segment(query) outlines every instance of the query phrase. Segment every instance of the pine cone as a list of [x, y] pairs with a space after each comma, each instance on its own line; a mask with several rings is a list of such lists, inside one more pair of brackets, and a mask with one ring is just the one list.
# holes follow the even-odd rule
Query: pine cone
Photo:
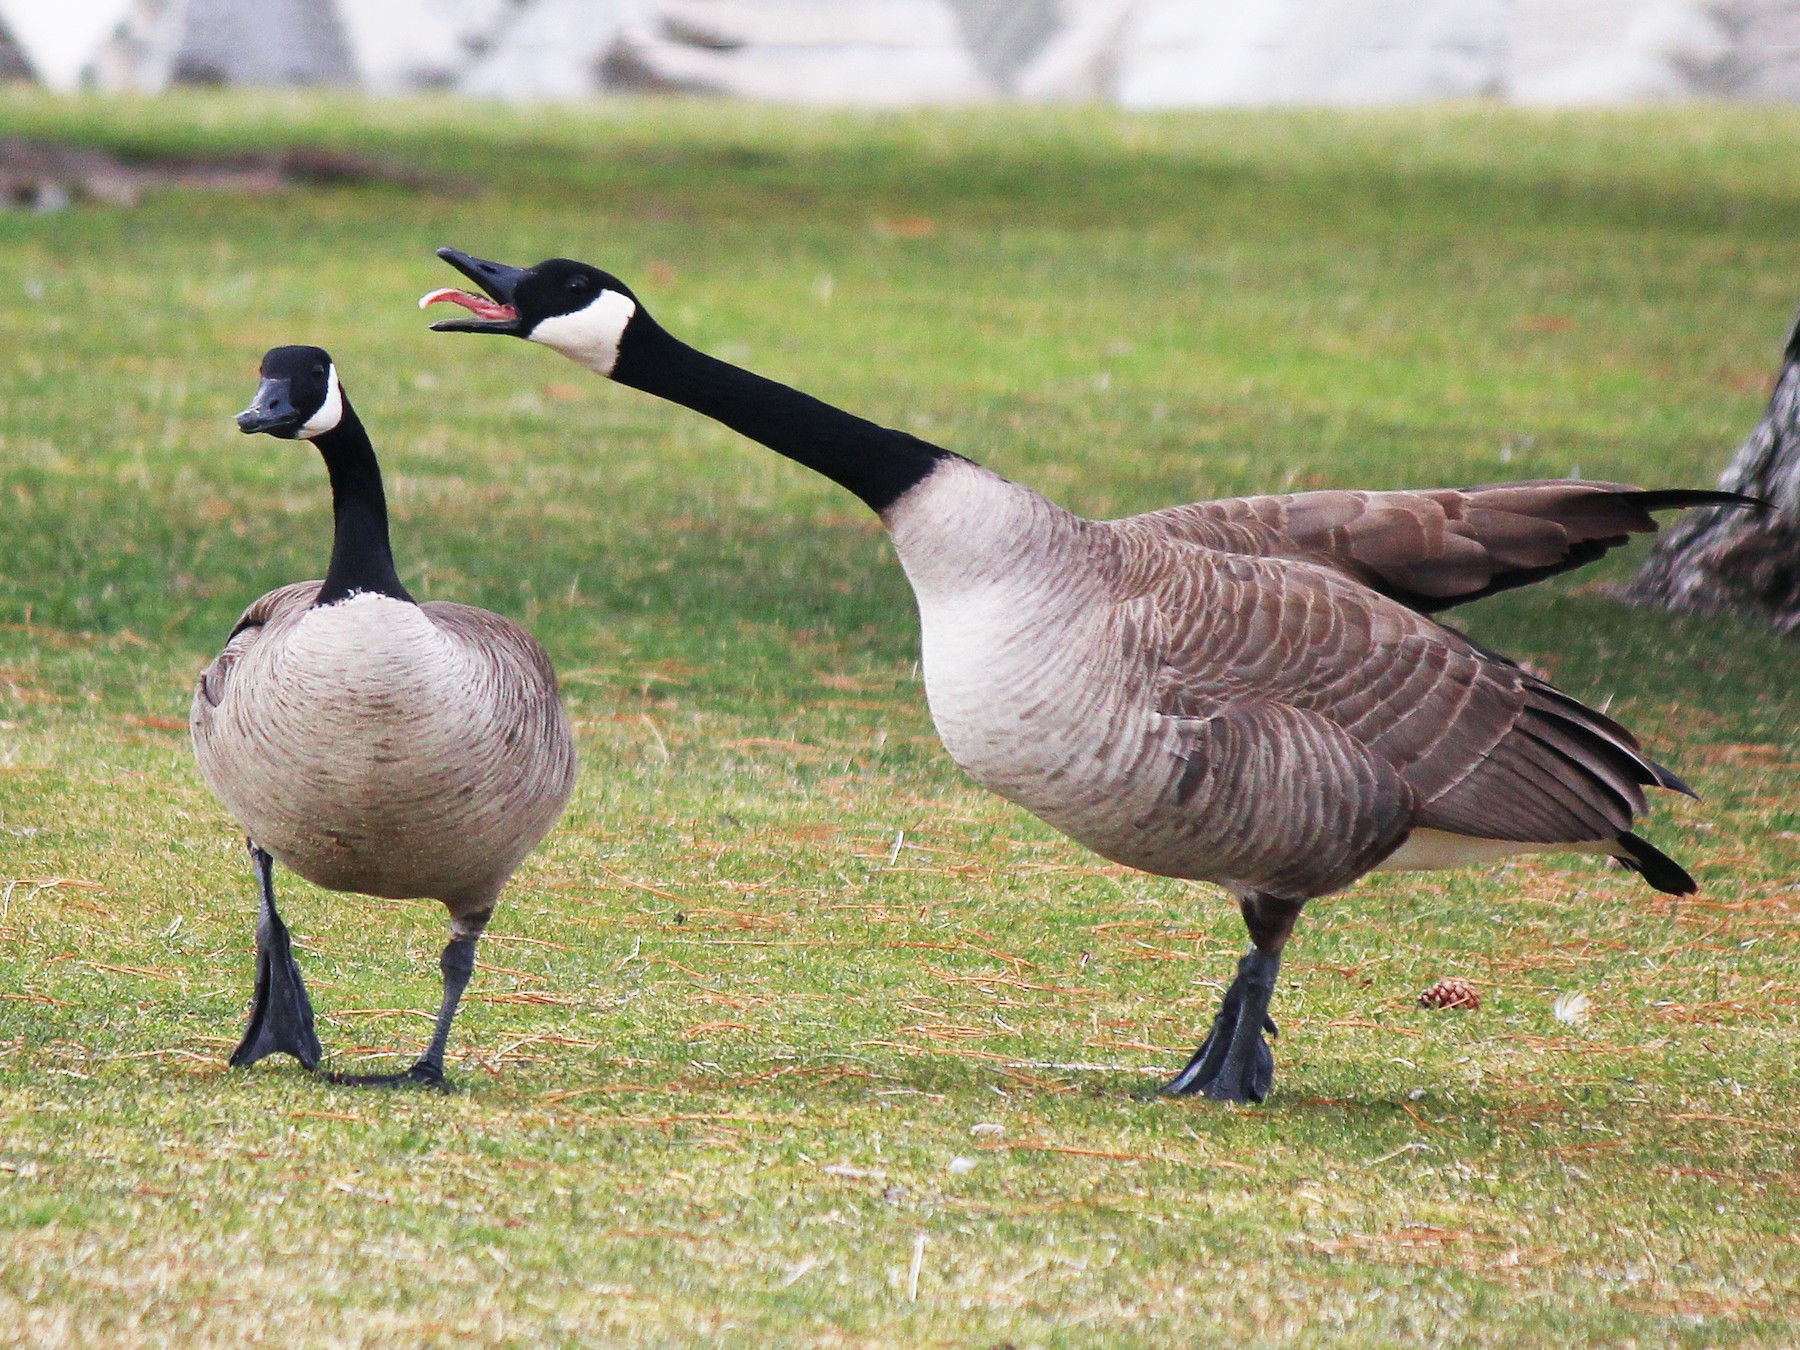
[[1480, 996], [1472, 981], [1459, 977], [1447, 977], [1438, 981], [1418, 996], [1419, 1006], [1438, 1009], [1457, 1008], [1473, 1010], [1480, 1007]]

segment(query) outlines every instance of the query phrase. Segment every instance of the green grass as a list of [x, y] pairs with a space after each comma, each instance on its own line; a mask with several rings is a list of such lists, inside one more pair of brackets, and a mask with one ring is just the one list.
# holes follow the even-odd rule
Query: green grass
[[[1800, 1290], [1800, 1061], [1800, 709], [1794, 649], [1747, 625], [1622, 610], [1603, 591], [1633, 560], [1477, 606], [1460, 621], [1625, 719], [1706, 798], [1661, 803], [1645, 830], [1703, 879], [1703, 895], [1679, 904], [1580, 859], [1369, 882], [1309, 912], [1289, 953], [1275, 1094], [1258, 1110], [1138, 1098], [1197, 1041], [1241, 939], [1236, 913], [1213, 892], [1108, 866], [962, 779], [935, 743], [918, 684], [912, 603], [879, 529], [847, 495], [717, 428], [516, 343], [429, 336], [412, 300], [452, 277], [429, 254], [441, 243], [516, 262], [569, 253], [619, 272], [675, 331], [712, 350], [973, 455], [1091, 515], [1285, 486], [1421, 485], [1569, 474], [1700, 486], [1755, 420], [1794, 301], [1800, 115], [1706, 110], [1549, 117], [1485, 110], [1135, 118], [1091, 111], [833, 117], [661, 102], [524, 115], [481, 105], [222, 99], [78, 103], [7, 97], [7, 125], [136, 153], [318, 143], [390, 156], [443, 182], [439, 191], [347, 186], [261, 199], [157, 192], [139, 208], [0, 219], [0, 1156], [0, 1341], [22, 1344], [1395, 1345], [1788, 1345]], [[451, 1049], [459, 1096], [356, 1094], [277, 1063], [226, 1073], [249, 987], [254, 898], [234, 826], [198, 780], [183, 727], [191, 678], [255, 594], [322, 569], [330, 530], [324, 473], [310, 450], [234, 432], [263, 348], [287, 341], [329, 346], [384, 458], [407, 584], [528, 621], [561, 669], [584, 760], [574, 803], [502, 902]], [[350, 1067], [423, 1042], [444, 926], [434, 905], [335, 896], [280, 879], [329, 1050]], [[1453, 972], [1481, 985], [1478, 1013], [1423, 1012], [1416, 993]], [[1556, 1022], [1552, 1000], [1575, 989], [1593, 999], [1585, 1025]]]

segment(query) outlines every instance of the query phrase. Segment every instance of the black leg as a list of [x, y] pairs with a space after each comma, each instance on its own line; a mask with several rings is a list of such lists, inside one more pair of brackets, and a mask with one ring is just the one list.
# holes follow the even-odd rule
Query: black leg
[[449, 1087], [444, 1077], [444, 1057], [451, 1025], [474, 966], [475, 946], [493, 912], [488, 909], [452, 921], [452, 937], [441, 954], [440, 963], [444, 992], [430, 1042], [421, 1057], [406, 1070], [388, 1074], [332, 1074], [329, 1081], [348, 1086], [400, 1086], [416, 1084], [448, 1091]]
[[1210, 1033], [1185, 1068], [1161, 1090], [1168, 1095], [1201, 1095], [1224, 1101], [1264, 1101], [1273, 1077], [1273, 1057], [1262, 1033], [1277, 1034], [1276, 1026], [1268, 1013], [1284, 946], [1304, 903], [1254, 894], [1239, 901], [1253, 946], [1239, 962], [1237, 975], [1225, 994]]
[[251, 840], [245, 841], [258, 878], [260, 902], [257, 930], [257, 968], [253, 1006], [245, 1036], [229, 1059], [232, 1067], [244, 1067], [278, 1051], [293, 1055], [307, 1070], [317, 1067], [322, 1051], [314, 1029], [313, 1013], [297, 963], [292, 954], [288, 931], [277, 912], [272, 881], [273, 858]]

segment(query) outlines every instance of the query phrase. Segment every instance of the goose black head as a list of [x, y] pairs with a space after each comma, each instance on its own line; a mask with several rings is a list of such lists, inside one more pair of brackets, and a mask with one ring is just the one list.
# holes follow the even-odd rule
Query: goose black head
[[326, 351], [312, 346], [283, 346], [270, 349], [261, 360], [259, 387], [250, 406], [236, 416], [237, 426], [245, 433], [264, 433], [285, 439], [313, 439], [336, 428], [344, 416], [344, 399], [333, 362]]
[[420, 308], [446, 301], [468, 309], [472, 317], [440, 321], [431, 325], [434, 331], [496, 333], [541, 343], [602, 375], [612, 375], [626, 331], [641, 310], [636, 298], [620, 280], [599, 269], [570, 259], [552, 258], [524, 270], [480, 259], [449, 248], [440, 248], [437, 255], [477, 284], [485, 296], [447, 287], [433, 290], [420, 299]]

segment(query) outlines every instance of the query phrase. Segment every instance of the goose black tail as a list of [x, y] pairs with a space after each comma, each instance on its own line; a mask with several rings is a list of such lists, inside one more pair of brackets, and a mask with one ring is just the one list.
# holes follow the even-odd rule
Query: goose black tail
[[1763, 510], [1770, 509], [1773, 503], [1761, 497], [1730, 491], [1711, 489], [1660, 489], [1643, 491], [1632, 495], [1632, 499], [1638, 506], [1651, 511], [1707, 505], [1740, 506]]
[[1665, 766], [1653, 760], [1645, 761], [1654, 773], [1658, 786], [1681, 793], [1695, 800], [1700, 800], [1699, 795], [1694, 789]]
[[1698, 889], [1696, 882], [1680, 865], [1642, 838], [1630, 832], [1623, 832], [1616, 838], [1626, 853], [1616, 856], [1621, 865], [1640, 874], [1646, 882], [1659, 891], [1674, 895], [1695, 894]]

